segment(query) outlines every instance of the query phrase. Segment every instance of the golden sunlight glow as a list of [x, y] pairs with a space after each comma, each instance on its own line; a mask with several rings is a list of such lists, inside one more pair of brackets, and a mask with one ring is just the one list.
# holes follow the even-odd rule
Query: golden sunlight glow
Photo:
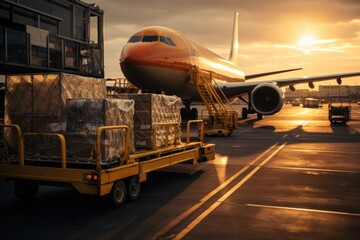
[[312, 35], [305, 35], [305, 36], [301, 38], [298, 42], [299, 45], [302, 46], [308, 46], [316, 44], [316, 40], [314, 39]]
[[211, 161], [215, 166], [218, 179], [220, 183], [222, 183], [226, 181], [226, 167], [228, 160], [228, 156], [225, 155], [215, 154], [215, 159]]
[[331, 44], [337, 41], [336, 39], [316, 39], [313, 35], [307, 34], [302, 37], [297, 43], [297, 47], [294, 47], [297, 49], [309, 54], [310, 53], [317, 51], [327, 52], [331, 52], [336, 50]]

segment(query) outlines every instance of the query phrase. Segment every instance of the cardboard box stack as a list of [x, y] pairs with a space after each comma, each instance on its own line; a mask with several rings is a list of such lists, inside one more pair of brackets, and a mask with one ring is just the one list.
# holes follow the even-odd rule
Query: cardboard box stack
[[[134, 152], [134, 128], [133, 124], [134, 110], [134, 100], [118, 99], [67, 99], [67, 138], [69, 155], [79, 161], [89, 163], [95, 163], [96, 156], [92, 152], [96, 142], [97, 129], [102, 126], [107, 126], [124, 125], [128, 126], [130, 135], [129, 144], [129, 153]], [[101, 159], [103, 164], [109, 164], [121, 161], [125, 150], [125, 139], [126, 135], [124, 130], [107, 130], [102, 134], [101, 141]]]
[[[49, 74], [34, 74], [10, 75], [6, 77], [6, 88], [5, 103], [4, 124], [18, 124], [21, 128], [23, 132], [52, 133], [60, 133], [64, 134], [66, 131], [66, 99], [73, 98], [106, 98], [106, 86], [104, 80], [63, 73], [53, 73]], [[36, 156], [41, 155], [55, 155], [59, 156], [60, 150], [58, 141], [55, 139], [39, 137], [27, 137], [25, 140], [25, 152]], [[7, 128], [4, 133], [8, 146], [17, 150], [17, 136], [14, 129]]]
[[[135, 147], [138, 149], [154, 149], [153, 134], [154, 131], [153, 124], [160, 123], [176, 123], [176, 127], [170, 127], [170, 134], [168, 140], [169, 145], [173, 145], [176, 143], [181, 143], [180, 135], [176, 135], [176, 132], [180, 133], [181, 121], [180, 109], [181, 105], [181, 99], [175, 96], [171, 96], [158, 94], [119, 94], [113, 97], [117, 98], [132, 99], [135, 101], [134, 129], [135, 139]], [[165, 143], [166, 127], [159, 127], [156, 133], [156, 147], [163, 147]]]

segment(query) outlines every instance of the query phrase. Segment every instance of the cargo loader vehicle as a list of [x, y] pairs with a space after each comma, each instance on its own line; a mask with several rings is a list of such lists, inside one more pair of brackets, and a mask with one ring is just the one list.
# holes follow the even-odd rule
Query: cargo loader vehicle
[[[105, 132], [111, 130], [124, 131], [126, 136], [125, 143], [125, 149], [128, 149], [129, 139], [129, 130], [128, 126], [110, 126], [98, 127], [97, 132], [96, 143], [94, 147], [95, 164], [77, 164], [75, 159], [67, 158], [66, 149], [66, 140], [63, 134], [45, 133], [23, 133], [18, 125], [12, 124], [1, 124], [2, 128], [12, 128], [16, 130], [18, 142], [18, 149], [15, 154], [3, 154], [0, 166], [0, 182], [6, 180], [14, 180], [15, 191], [15, 195], [19, 198], [26, 201], [35, 196], [38, 190], [39, 185], [45, 185], [71, 187], [75, 188], [79, 193], [98, 196], [100, 197], [108, 195], [111, 202], [116, 208], [124, 204], [126, 199], [133, 201], [139, 197], [142, 182], [146, 181], [148, 173], [171, 165], [180, 163], [197, 164], [201, 162], [213, 159], [215, 155], [215, 144], [203, 144], [204, 125], [202, 120], [198, 120], [188, 121], [187, 130], [187, 138], [186, 143], [179, 143], [171, 144], [165, 141], [165, 146], [160, 148], [155, 147], [151, 150], [146, 150], [136, 151], [130, 154], [126, 150], [118, 164], [103, 165], [101, 161], [101, 135]], [[28, 157], [24, 152], [24, 139], [34, 135], [41, 135], [48, 138], [55, 138], [59, 139], [61, 154], [59, 161], [47, 161], [41, 158], [37, 159], [32, 156]], [[198, 141], [190, 141], [190, 124], [197, 124], [199, 128], [199, 132]], [[156, 127], [167, 126], [168, 130], [171, 124], [160, 124]]]
[[[126, 199], [136, 200], [140, 193], [140, 184], [146, 180], [148, 173], [178, 163], [198, 164], [200, 162], [213, 159], [215, 155], [215, 144], [204, 144], [204, 122], [200, 120], [187, 122], [186, 142], [182, 139], [180, 110], [181, 98], [160, 94], [113, 93], [108, 95], [105, 80], [63, 73], [38, 73], [36, 74], [19, 74], [6, 76], [5, 87], [6, 87], [4, 121], [0, 125], [2, 144], [0, 148], [0, 182], [7, 180], [14, 180], [16, 196], [26, 201], [36, 195], [39, 185], [43, 185], [72, 187], [81, 193], [98, 196], [109, 196], [113, 206], [121, 206]], [[196, 124], [198, 134], [190, 136], [190, 126]]]

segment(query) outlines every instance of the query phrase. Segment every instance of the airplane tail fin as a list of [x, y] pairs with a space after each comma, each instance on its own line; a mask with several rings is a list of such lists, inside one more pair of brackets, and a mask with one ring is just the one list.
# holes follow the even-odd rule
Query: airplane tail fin
[[229, 60], [230, 61], [237, 65], [238, 59], [238, 17], [239, 13], [237, 12], [235, 12], [234, 17], [234, 23], [232, 37], [232, 41]]

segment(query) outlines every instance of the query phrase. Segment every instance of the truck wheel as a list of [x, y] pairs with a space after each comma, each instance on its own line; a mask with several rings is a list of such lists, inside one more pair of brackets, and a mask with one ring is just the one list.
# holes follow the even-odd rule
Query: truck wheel
[[130, 201], [134, 201], [138, 199], [140, 194], [141, 189], [141, 185], [139, 181], [139, 177], [138, 176], [134, 176], [129, 179], [128, 186], [127, 190], [128, 198]]
[[123, 205], [126, 199], [126, 187], [124, 181], [120, 180], [119, 180], [115, 182], [110, 193], [110, 199], [114, 207], [119, 207]]
[[29, 200], [31, 199], [37, 194], [39, 186], [37, 184], [24, 180], [15, 180], [14, 184], [15, 196], [22, 200]]

